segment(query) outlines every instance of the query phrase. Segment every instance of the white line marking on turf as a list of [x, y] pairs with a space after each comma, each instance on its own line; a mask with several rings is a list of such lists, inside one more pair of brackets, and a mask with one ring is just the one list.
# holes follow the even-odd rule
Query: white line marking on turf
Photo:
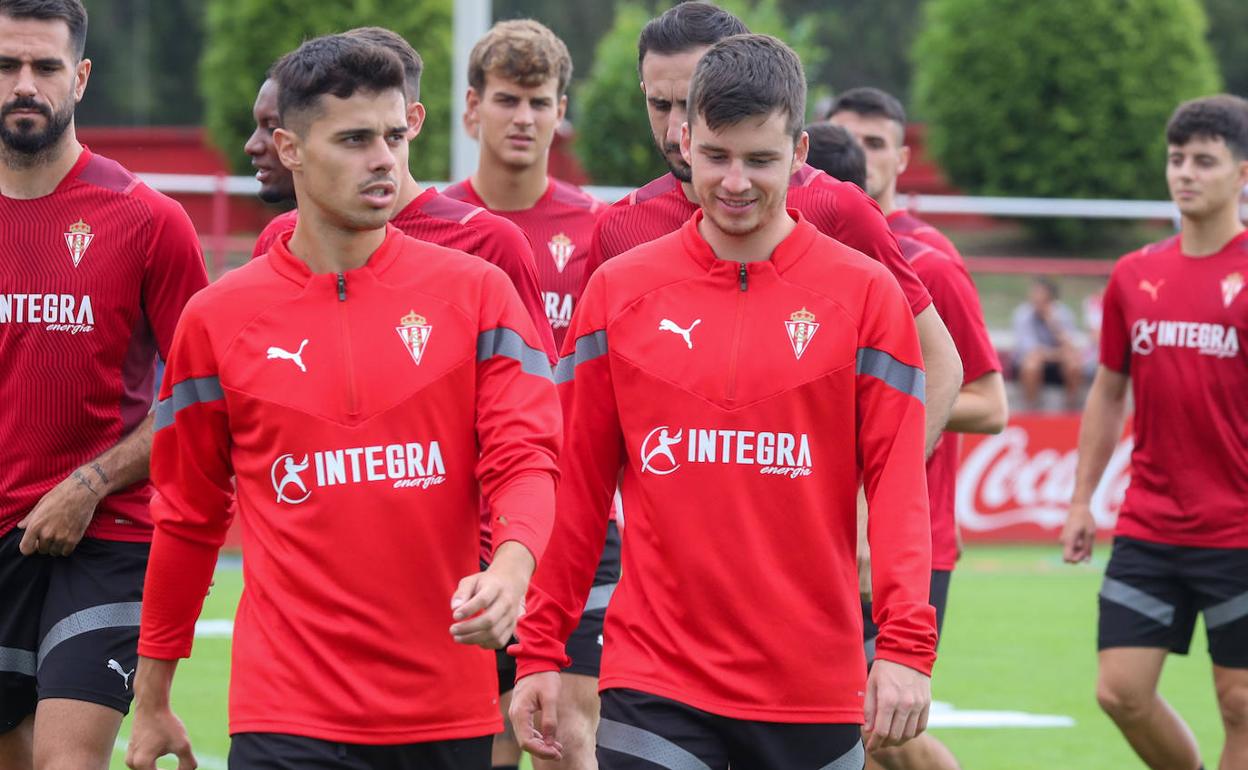
[[[226, 759], [209, 754], [205, 754], [193, 749], [200, 770], [228, 770], [228, 763]], [[129, 736], [119, 736], [114, 743], [114, 752], [124, 756], [126, 752]], [[175, 768], [177, 760], [166, 759], [158, 760], [157, 767], [172, 761], [176, 763], [167, 765]]]
[[214, 619], [210, 620], [200, 620], [196, 622], [195, 629], [195, 636], [198, 638], [224, 638], [228, 639], [232, 637], [233, 629], [233, 621], [228, 619]]
[[1075, 726], [1075, 720], [1069, 716], [1037, 714], [1013, 711], [961, 710], [948, 703], [933, 702], [929, 717], [929, 728], [1066, 728]]

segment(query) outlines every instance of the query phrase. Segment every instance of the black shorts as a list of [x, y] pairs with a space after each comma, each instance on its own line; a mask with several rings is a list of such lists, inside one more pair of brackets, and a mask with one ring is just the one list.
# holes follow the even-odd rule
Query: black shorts
[[711, 714], [666, 698], [627, 689], [608, 689], [602, 693], [601, 715], [597, 737], [597, 758], [600, 770], [641, 770], [698, 768], [708, 770], [725, 770], [729, 767], [756, 770], [862, 770], [865, 758], [859, 724], [803, 724], [739, 720]]
[[1210, 656], [1215, 665], [1231, 668], [1248, 668], [1248, 549], [1197, 548], [1162, 544], [1116, 536], [1099, 598], [1098, 649], [1134, 647], [1163, 648], [1180, 655], [1188, 652], [1197, 614], [1204, 613]]
[[[939, 645], [939, 638], [943, 631], [943, 622], [945, 617], [952, 570], [932, 570], [929, 588], [929, 603], [935, 608]], [[868, 666], [874, 661], [875, 653], [875, 645], [878, 629], [872, 618], [872, 602], [862, 603], [864, 644]]]
[[488, 770], [490, 766], [492, 736], [398, 745], [368, 745], [331, 742], [307, 737], [272, 733], [240, 733], [232, 736], [228, 760], [229, 770]]
[[133, 674], [136, 668], [141, 600], [149, 545], [84, 538], [69, 557], [22, 556], [17, 549], [24, 531], [15, 529], [0, 539], [0, 641], [0, 733], [12, 729], [35, 710], [38, 699], [65, 698], [101, 704], [127, 714], [132, 697]]
[[[566, 651], [572, 662], [563, 672], [599, 678], [603, 639], [603, 628], [607, 606], [620, 578], [621, 552], [620, 534], [616, 522], [609, 523], [603, 552], [595, 575], [594, 582], [580, 621], [566, 642]], [[516, 670], [515, 660], [503, 650], [499, 650], [497, 656], [500, 695], [513, 689]]]

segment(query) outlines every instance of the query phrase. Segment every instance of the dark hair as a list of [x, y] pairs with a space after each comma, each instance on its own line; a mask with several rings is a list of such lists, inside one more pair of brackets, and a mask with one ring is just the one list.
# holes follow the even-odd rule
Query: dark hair
[[81, 60], [84, 54], [88, 25], [88, 16], [81, 0], [0, 0], [0, 16], [6, 16], [13, 19], [31, 19], [48, 21], [57, 20], [64, 21], [69, 28], [71, 47], [77, 60]]
[[328, 94], [344, 100], [359, 91], [378, 93], [390, 89], [403, 90], [405, 81], [403, 67], [399, 57], [388, 49], [368, 42], [357, 36], [333, 34], [306, 41], [298, 48], [282, 57], [274, 67], [273, 76], [279, 87], [278, 109], [282, 126], [292, 128], [291, 117], [299, 113], [312, 112], [318, 108], [321, 97]]
[[547, 27], [531, 18], [497, 22], [474, 46], [470, 53], [468, 67], [468, 83], [479, 94], [484, 92], [487, 75], [492, 73], [524, 87], [538, 87], [552, 79], [556, 82], [556, 94], [561, 97], [565, 95], [572, 75], [573, 63], [565, 43]]
[[638, 43], [638, 68], [639, 74], [646, 55], [651, 52], [663, 55], [680, 54], [699, 47], [712, 45], [732, 35], [748, 34], [749, 30], [741, 20], [729, 12], [710, 3], [704, 2], [682, 2], [647, 23], [641, 33]]
[[1174, 112], [1166, 127], [1166, 141], [1172, 145], [1184, 145], [1194, 137], [1207, 138], [1222, 138], [1236, 159], [1248, 159], [1248, 100], [1232, 95], [1220, 94], [1181, 103]]
[[385, 48], [397, 55], [403, 66], [405, 95], [410, 102], [419, 101], [421, 79], [423, 71], [423, 61], [419, 54], [406, 39], [389, 29], [374, 26], [357, 28], [347, 31], [345, 34]]
[[1034, 279], [1034, 284], [1045, 289], [1052, 300], [1057, 300], [1060, 294], [1058, 284], [1051, 278], [1043, 276], [1039, 276]]
[[786, 128], [796, 142], [802, 132], [805, 112], [806, 80], [800, 60], [794, 51], [778, 39], [767, 35], [747, 34], [729, 37], [714, 45], [698, 63], [689, 87], [688, 101], [689, 121], [691, 125], [699, 118], [712, 131], [733, 125], [748, 117], [769, 115], [778, 111], [786, 117]]
[[825, 172], [836, 179], [854, 184], [865, 189], [867, 172], [865, 152], [862, 147], [850, 132], [843, 127], [823, 122], [806, 125], [805, 130], [809, 136], [809, 151], [806, 163]]
[[825, 120], [840, 112], [852, 112], [860, 115], [884, 117], [898, 123], [904, 128], [907, 121], [906, 113], [900, 101], [885, 91], [871, 87], [860, 87], [845, 91], [836, 97], [824, 116]]

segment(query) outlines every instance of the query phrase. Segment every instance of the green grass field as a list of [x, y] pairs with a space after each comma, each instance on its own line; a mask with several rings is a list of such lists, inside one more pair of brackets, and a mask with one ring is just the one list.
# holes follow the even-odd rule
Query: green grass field
[[[932, 732], [953, 749], [967, 770], [1117, 769], [1142, 767], [1094, 700], [1096, 598], [1103, 562], [1085, 568], [1061, 565], [1056, 547], [980, 547], [969, 550], [954, 576], [946, 629], [933, 685], [935, 698], [958, 711], [1001, 711], [1070, 717], [1075, 725], [1062, 728], [935, 728]], [[226, 730], [226, 694], [229, 672], [229, 640], [207, 638], [196, 641], [194, 656], [179, 667], [174, 693], [174, 708], [187, 725], [202, 769], [224, 768], [229, 745]], [[1216, 767], [1222, 737], [1203, 634], [1199, 631], [1190, 658], [1171, 657], [1162, 679], [1162, 692], [1193, 727], [1208, 767]], [[204, 619], [231, 619], [242, 586], [241, 573], [236, 566], [219, 568], [215, 587], [205, 606]], [[123, 769], [123, 749], [118, 748], [112, 768]], [[174, 768], [170, 759], [160, 766]]]

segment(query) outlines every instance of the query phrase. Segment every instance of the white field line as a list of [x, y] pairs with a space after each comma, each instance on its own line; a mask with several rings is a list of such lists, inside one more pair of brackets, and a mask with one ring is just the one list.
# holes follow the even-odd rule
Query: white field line
[[195, 638], [213, 638], [218, 639], [223, 638], [228, 639], [232, 637], [233, 629], [233, 621], [228, 619], [197, 620], [195, 627]]
[[1015, 711], [962, 710], [948, 703], [934, 701], [929, 716], [929, 728], [985, 728], [990, 729], [1013, 728], [1066, 728], [1075, 726], [1075, 720], [1069, 716], [1037, 714]]

